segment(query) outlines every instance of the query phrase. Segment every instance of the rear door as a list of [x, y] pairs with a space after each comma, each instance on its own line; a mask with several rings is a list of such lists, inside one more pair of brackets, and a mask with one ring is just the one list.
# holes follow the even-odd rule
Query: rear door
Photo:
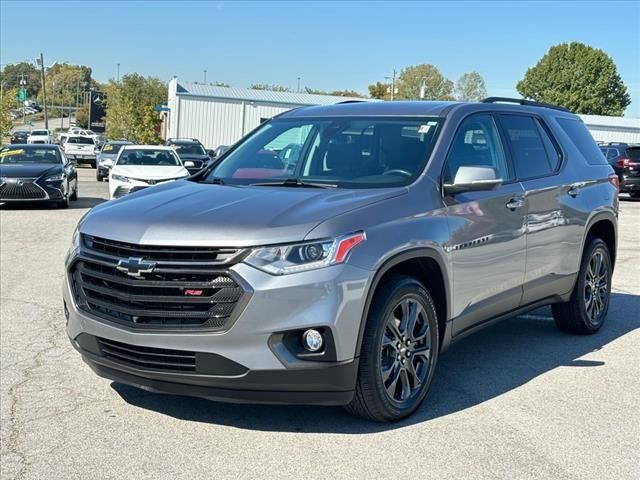
[[517, 177], [525, 191], [525, 218], [527, 251], [524, 284], [523, 305], [558, 294], [565, 293], [572, 289], [576, 265], [576, 255], [580, 252], [582, 236], [582, 228], [579, 223], [572, 221], [573, 209], [578, 206], [581, 185], [570, 183], [559, 173], [563, 158], [559, 145], [542, 119], [534, 115], [518, 114], [500, 114], [498, 118]]
[[494, 168], [497, 176], [505, 181], [496, 190], [468, 192], [448, 195], [444, 198], [451, 239], [446, 248], [450, 253], [454, 287], [452, 312], [454, 336], [490, 318], [517, 308], [522, 298], [526, 248], [524, 227], [523, 188], [514, 178], [513, 170], [510, 166], [493, 116], [489, 114], [477, 114], [466, 118], [459, 127], [447, 156], [443, 176], [445, 183], [453, 181], [459, 166], [478, 166]]

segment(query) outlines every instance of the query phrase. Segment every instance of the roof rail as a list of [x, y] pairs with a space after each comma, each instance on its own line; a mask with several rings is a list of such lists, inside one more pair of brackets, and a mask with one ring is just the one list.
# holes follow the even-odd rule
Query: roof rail
[[348, 100], [337, 102], [336, 105], [341, 104], [360, 103], [366, 102], [369, 100], [365, 99], [361, 99], [363, 100]]
[[548, 108], [571, 113], [570, 110], [564, 107], [552, 104], [545, 103], [528, 100], [524, 99], [520, 99], [505, 97], [488, 97], [481, 101], [481, 103], [496, 103], [500, 102], [507, 103], [513, 103], [521, 105], [530, 106], [541, 107]]

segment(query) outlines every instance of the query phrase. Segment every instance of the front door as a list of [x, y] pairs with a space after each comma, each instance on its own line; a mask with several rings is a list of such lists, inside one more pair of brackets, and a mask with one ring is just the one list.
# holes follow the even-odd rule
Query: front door
[[502, 185], [495, 190], [468, 192], [449, 195], [445, 199], [451, 239], [447, 247], [450, 257], [453, 279], [453, 299], [452, 312], [454, 336], [485, 320], [519, 307], [522, 298], [526, 256], [524, 190], [520, 183], [514, 181], [514, 174], [506, 154], [493, 115], [479, 114], [466, 118], [458, 129], [448, 154], [443, 174], [445, 183], [453, 180], [459, 166], [478, 166], [495, 168], [496, 176], [504, 180]]

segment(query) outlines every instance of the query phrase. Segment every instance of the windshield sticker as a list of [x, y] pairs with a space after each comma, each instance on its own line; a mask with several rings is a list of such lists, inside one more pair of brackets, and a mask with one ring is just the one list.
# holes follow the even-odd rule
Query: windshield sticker
[[2, 152], [0, 152], [0, 158], [6, 157], [9, 156], [19, 155], [24, 153], [24, 151], [23, 149], [19, 149], [17, 150], [9, 150]]
[[433, 125], [427, 124], [425, 125], [420, 125], [418, 129], [418, 133], [420, 134], [424, 134], [428, 133], [432, 126]]
[[103, 150], [103, 151], [107, 152], [105, 151], [111, 151], [113, 150], [113, 146], [111, 145], [106, 145]]

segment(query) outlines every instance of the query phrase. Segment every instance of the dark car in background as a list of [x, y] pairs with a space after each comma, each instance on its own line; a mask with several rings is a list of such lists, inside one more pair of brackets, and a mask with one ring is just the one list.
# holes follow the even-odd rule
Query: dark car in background
[[133, 142], [125, 140], [118, 140], [116, 141], [110, 141], [104, 144], [97, 156], [96, 175], [96, 181], [102, 181], [108, 179], [110, 170], [113, 166], [118, 154], [124, 145], [133, 145]]
[[617, 143], [601, 144], [599, 147], [609, 163], [614, 169], [619, 179], [621, 193], [627, 193], [634, 198], [640, 198], [640, 144]]
[[30, 133], [29, 131], [17, 131], [13, 132], [10, 139], [10, 143], [13, 144], [26, 144]]
[[57, 145], [33, 144], [29, 145], [19, 144], [0, 148], [0, 202], [51, 202], [56, 204], [61, 208], [69, 207], [69, 200], [78, 200], [78, 184], [76, 168], [73, 162], [68, 161]]
[[208, 166], [214, 155], [213, 151], [207, 151], [204, 147], [201, 142], [196, 139], [176, 138], [171, 138], [166, 141], [166, 145], [172, 147], [183, 163], [189, 161], [193, 162], [194, 166], [188, 168], [189, 173], [193, 175], [204, 168]]

